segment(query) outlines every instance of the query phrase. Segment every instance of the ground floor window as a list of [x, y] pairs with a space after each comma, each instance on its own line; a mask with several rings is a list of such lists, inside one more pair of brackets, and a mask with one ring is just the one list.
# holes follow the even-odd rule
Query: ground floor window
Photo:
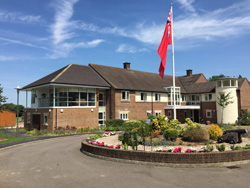
[[168, 111], [168, 117], [171, 117], [171, 111]]
[[155, 114], [156, 116], [161, 115], [161, 112], [160, 111], [156, 111]]
[[99, 126], [104, 126], [105, 125], [105, 121], [104, 123], [105, 119], [105, 112], [99, 112]]
[[208, 118], [212, 118], [212, 110], [206, 110], [206, 117]]
[[128, 120], [128, 113], [120, 113], [120, 119], [127, 120]]
[[31, 117], [31, 113], [29, 112], [27, 112], [27, 123], [30, 123]]
[[48, 113], [44, 113], [44, 125], [48, 125]]

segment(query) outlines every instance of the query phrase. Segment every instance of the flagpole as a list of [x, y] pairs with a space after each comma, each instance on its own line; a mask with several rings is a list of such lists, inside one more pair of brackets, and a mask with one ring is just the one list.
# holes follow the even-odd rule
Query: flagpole
[[176, 103], [175, 88], [175, 72], [174, 57], [174, 43], [173, 28], [173, 6], [171, 2], [171, 8], [172, 12], [171, 17], [171, 27], [172, 43], [172, 63], [173, 79], [173, 94], [174, 94], [173, 98], [174, 106], [173, 105], [174, 109], [174, 119], [176, 119]]

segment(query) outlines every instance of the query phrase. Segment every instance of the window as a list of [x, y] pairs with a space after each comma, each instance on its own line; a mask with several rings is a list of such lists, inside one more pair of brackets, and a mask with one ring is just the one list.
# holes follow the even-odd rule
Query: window
[[168, 117], [171, 117], [171, 111], [168, 111]]
[[161, 115], [161, 112], [159, 111], [157, 112], [155, 112], [155, 114], [156, 116]]
[[122, 100], [129, 100], [129, 91], [122, 91], [122, 95], [121, 93], [122, 97]]
[[186, 95], [182, 94], [182, 102], [185, 102], [186, 100]]
[[206, 117], [208, 118], [212, 118], [212, 110], [206, 110]]
[[120, 119], [127, 120], [128, 120], [128, 113], [120, 113]]
[[161, 97], [159, 93], [156, 93], [155, 96], [155, 101], [160, 101], [160, 97]]
[[147, 93], [141, 93], [141, 101], [147, 101]]
[[44, 113], [44, 125], [48, 125], [48, 113]]
[[27, 112], [27, 123], [30, 123], [31, 115], [31, 113], [29, 112]]
[[36, 90], [32, 90], [31, 101], [32, 104], [36, 103], [35, 102], [36, 94]]
[[211, 101], [212, 99], [212, 94], [205, 94], [205, 101]]
[[147, 111], [147, 118], [152, 112], [151, 111]]

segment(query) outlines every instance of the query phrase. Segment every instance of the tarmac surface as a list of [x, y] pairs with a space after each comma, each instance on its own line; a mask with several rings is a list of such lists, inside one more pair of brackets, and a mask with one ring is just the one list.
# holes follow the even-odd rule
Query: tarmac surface
[[76, 187], [93, 188], [102, 187], [129, 188], [134, 187], [138, 188], [167, 187], [233, 187], [249, 188], [249, 184], [250, 164], [219, 168], [180, 168], [162, 167], [149, 165], [127, 164], [109, 161], [90, 157], [80, 152], [81, 141], [89, 135], [78, 135], [76, 136], [71, 136], [54, 139], [42, 140], [37, 141], [0, 149], [0, 188], [40, 188], [44, 187], [49, 188], [61, 188]]

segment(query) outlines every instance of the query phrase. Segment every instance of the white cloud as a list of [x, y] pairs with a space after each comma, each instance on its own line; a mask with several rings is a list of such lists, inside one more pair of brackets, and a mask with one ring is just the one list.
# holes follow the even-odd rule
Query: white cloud
[[68, 57], [69, 53], [75, 49], [78, 48], [93, 48], [97, 46], [101, 43], [105, 41], [101, 39], [97, 39], [92, 41], [87, 42], [71, 43], [63, 43], [59, 46], [53, 49], [53, 53], [52, 54], [48, 54], [47, 57], [51, 59], [63, 58]]
[[38, 48], [46, 50], [50, 50], [48, 48], [44, 46], [36, 45], [29, 43], [16, 40], [5, 38], [0, 37], [0, 41], [5, 41], [4, 45], [9, 44], [16, 44], [20, 45], [34, 48]]
[[29, 23], [39, 23], [43, 22], [43, 21], [41, 17], [42, 16], [27, 15], [21, 14], [23, 13], [16, 12], [12, 12], [1, 10], [0, 11], [0, 21], [8, 22], [12, 22]]
[[181, 8], [182, 8], [194, 13], [195, 12], [195, 8], [192, 6], [192, 2], [193, 4], [195, 0], [177, 0], [177, 2], [181, 4]]
[[50, 26], [51, 30], [54, 48], [52, 54], [48, 54], [48, 57], [54, 59], [63, 57], [67, 57], [71, 51], [72, 51], [76, 48], [93, 48], [97, 46], [101, 43], [105, 41], [101, 39], [96, 39], [91, 41], [85, 42], [66, 42], [69, 40], [75, 37], [76, 37], [75, 29], [90, 30], [95, 30], [96, 28], [94, 25], [88, 24], [83, 23], [83, 22], [72, 20], [71, 19], [74, 13], [74, 5], [79, 1], [77, 0], [65, 0], [59, 1], [59, 0], [53, 5], [55, 9], [55, 22]]
[[120, 44], [116, 50], [117, 53], [133, 53], [144, 52], [148, 52], [149, 50], [145, 48], [139, 49], [138, 49], [135, 47], [131, 45], [127, 44], [121, 44], [121, 46]]
[[0, 61], [8, 61], [17, 60], [18, 58], [17, 57], [5, 56], [0, 55]]
[[70, 20], [73, 15], [74, 11], [73, 7], [74, 5], [78, 0], [64, 0], [60, 1], [57, 1], [57, 4], [54, 5], [55, 11], [55, 22], [51, 26], [52, 35], [54, 44], [58, 44], [65, 41], [65, 40], [70, 39], [75, 35], [73, 31], [72, 31], [74, 27], [75, 23], [74, 21], [70, 21]]

